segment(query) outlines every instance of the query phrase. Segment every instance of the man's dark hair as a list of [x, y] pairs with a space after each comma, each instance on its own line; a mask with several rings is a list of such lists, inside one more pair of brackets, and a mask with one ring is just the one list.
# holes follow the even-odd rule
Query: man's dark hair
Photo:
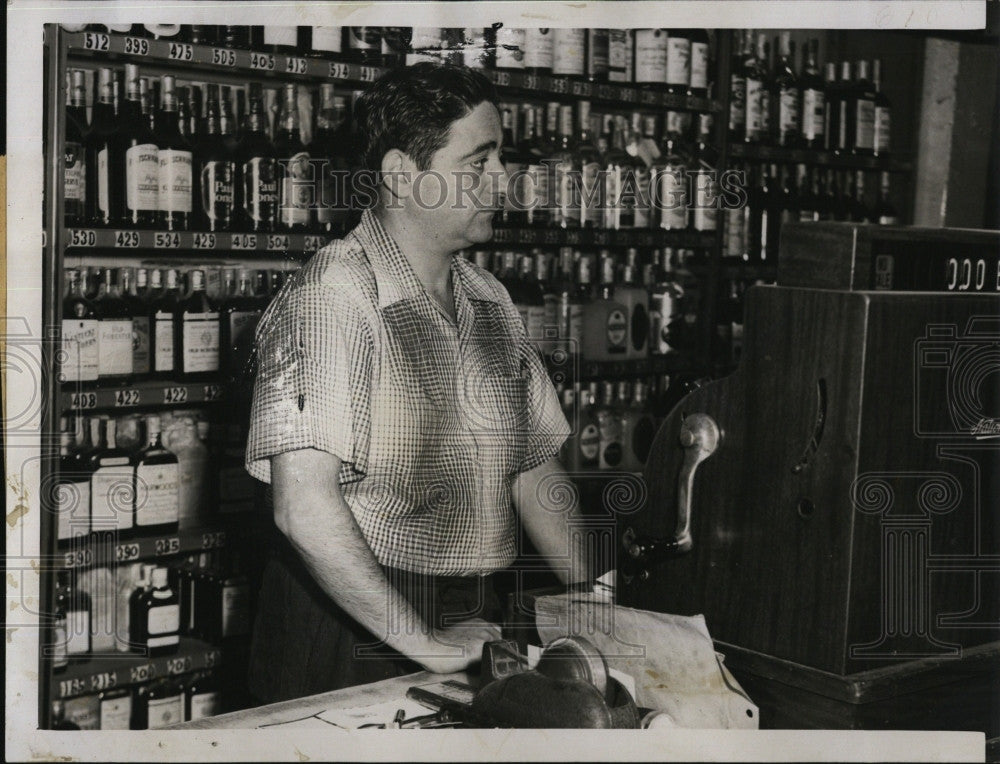
[[383, 158], [390, 149], [398, 149], [407, 154], [421, 170], [428, 170], [434, 153], [446, 145], [451, 123], [463, 117], [482, 102], [498, 103], [495, 87], [486, 77], [477, 71], [463, 67], [422, 62], [411, 66], [392, 69], [371, 85], [358, 100], [355, 107], [355, 139], [360, 150], [361, 168], [378, 173]]

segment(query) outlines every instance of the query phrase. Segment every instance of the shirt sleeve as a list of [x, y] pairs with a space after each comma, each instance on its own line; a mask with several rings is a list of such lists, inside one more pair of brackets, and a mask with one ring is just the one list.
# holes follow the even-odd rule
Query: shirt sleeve
[[324, 451], [341, 458], [340, 482], [362, 479], [366, 472], [370, 430], [370, 396], [372, 365], [372, 342], [365, 323], [347, 297], [321, 284], [305, 283], [288, 289], [263, 317], [257, 337], [258, 373], [254, 388], [246, 455], [246, 468], [251, 475], [269, 484], [271, 480], [271, 458], [281, 453], [308, 448]]

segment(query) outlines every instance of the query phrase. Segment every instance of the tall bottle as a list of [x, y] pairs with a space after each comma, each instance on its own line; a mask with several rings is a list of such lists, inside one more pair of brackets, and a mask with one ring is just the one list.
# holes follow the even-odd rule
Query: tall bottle
[[162, 80], [161, 103], [161, 117], [157, 124], [158, 129], [156, 137], [158, 148], [159, 176], [159, 225], [166, 230], [185, 230], [189, 228], [192, 210], [192, 152], [190, 142], [180, 133], [177, 111], [177, 101], [175, 89], [175, 78], [171, 75], [163, 75]]
[[228, 379], [236, 380], [245, 373], [252, 349], [256, 327], [262, 314], [262, 309], [259, 295], [255, 294], [254, 287], [249, 270], [242, 268], [239, 272], [237, 290], [227, 302], [223, 310], [222, 339], [224, 350], [224, 364]]
[[688, 91], [691, 96], [700, 97], [707, 97], [709, 93], [710, 74], [709, 69], [709, 38], [705, 29], [687, 29], [690, 41], [690, 74]]
[[550, 28], [526, 28], [523, 48], [524, 56], [524, 68], [526, 73], [533, 75], [548, 75], [552, 73], [554, 62], [554, 30]]
[[615, 296], [626, 308], [627, 334], [625, 355], [627, 359], [646, 358], [648, 354], [648, 343], [650, 327], [649, 314], [649, 300], [647, 291], [640, 283], [638, 252], [635, 248], [628, 248], [626, 255], [627, 261], [623, 267], [621, 283], [615, 290]]
[[868, 60], [859, 60], [857, 64], [857, 77], [852, 90], [848, 113], [851, 119], [849, 130], [850, 141], [849, 145], [853, 154], [868, 155], [874, 154], [875, 142], [876, 102], [877, 96], [874, 85], [869, 78]]
[[357, 63], [365, 65], [377, 65], [381, 63], [382, 54], [381, 39], [382, 29], [378, 27], [347, 27], [347, 45], [349, 57]]
[[115, 90], [121, 87], [110, 68], [102, 67], [97, 72], [96, 98], [90, 130], [85, 137], [86, 170], [85, 178], [86, 182], [87, 224], [104, 227], [117, 224], [117, 216], [124, 207], [120, 198], [124, 187], [120, 180], [116, 181], [114, 175], [108, 176], [111, 166], [125, 166], [122, 161], [112, 161], [113, 154], [120, 148], [120, 142], [112, 138], [119, 128], [115, 106]]
[[877, 156], [887, 156], [890, 150], [891, 118], [891, 106], [889, 100], [882, 89], [882, 63], [880, 59], [874, 59], [872, 63], [872, 76], [875, 98], [873, 153]]
[[629, 325], [628, 308], [616, 294], [615, 283], [615, 264], [608, 251], [603, 251], [600, 260], [600, 284], [593, 297], [584, 307], [583, 318], [583, 356], [585, 361], [603, 361], [620, 359], [626, 357]]
[[165, 284], [160, 269], [153, 269], [151, 276], [153, 297], [151, 303], [151, 312], [153, 321], [152, 338], [152, 362], [154, 374], [159, 378], [170, 377], [175, 369], [174, 361], [175, 349], [175, 311], [179, 296], [178, 274], [176, 269], [166, 269]]
[[824, 149], [826, 144], [826, 90], [818, 64], [818, 39], [809, 39], [806, 51], [806, 60], [800, 80], [801, 98], [801, 136], [803, 146], [812, 149]]
[[768, 46], [766, 33], [759, 33], [756, 47], [751, 57], [746, 60], [746, 126], [745, 141], [752, 143], [766, 143], [769, 137], [768, 132], [770, 120], [770, 106], [769, 73], [767, 69]]
[[689, 30], [671, 27], [667, 32], [667, 62], [665, 76], [666, 89], [668, 93], [676, 95], [687, 95], [691, 76], [691, 42]]
[[542, 109], [531, 104], [526, 104], [522, 111], [523, 123], [520, 139], [520, 153], [526, 163], [525, 169], [520, 181], [515, 183], [513, 188], [516, 198], [524, 212], [524, 220], [527, 225], [541, 227], [548, 226], [551, 220], [549, 170], [543, 162], [547, 155], [542, 126], [544, 119]]
[[583, 346], [586, 336], [584, 325], [584, 319], [588, 307], [592, 299], [591, 257], [581, 255], [577, 257], [578, 253], [574, 251], [573, 256], [576, 269], [576, 276], [573, 282], [573, 291], [565, 303], [561, 300], [561, 320], [565, 315], [566, 339], [567, 352], [574, 358], [581, 358], [586, 353]]
[[582, 330], [582, 306], [574, 301], [575, 287], [573, 275], [574, 263], [574, 250], [570, 247], [561, 247], [556, 264], [552, 289], [555, 299], [555, 309], [556, 341], [554, 350], [561, 349], [571, 357], [576, 357], [579, 351], [578, 345], [571, 345], [568, 339], [571, 335], [579, 336]]
[[582, 28], [556, 28], [552, 30], [553, 40], [553, 75], [567, 77], [584, 77], [585, 63], [586, 30]]
[[661, 89], [666, 81], [668, 53], [668, 37], [666, 29], [656, 28], [634, 29], [635, 49], [634, 80], [636, 85], [652, 89]]
[[586, 29], [585, 78], [593, 82], [607, 82], [609, 71], [609, 30], [605, 28]]
[[95, 314], [99, 321], [98, 344], [100, 355], [98, 362], [98, 375], [100, 379], [123, 379], [133, 374], [133, 335], [132, 316], [128, 304], [123, 300], [118, 287], [118, 270], [105, 267], [98, 298], [94, 306]]
[[838, 153], [849, 153], [851, 148], [851, 138], [849, 130], [852, 123], [851, 106], [853, 88], [852, 81], [852, 69], [850, 61], [842, 61], [839, 81], [830, 77], [831, 73], [835, 73], [835, 69], [828, 69], [827, 74], [828, 83], [827, 88], [828, 129], [827, 148]]
[[349, 210], [348, 195], [348, 178], [349, 164], [347, 140], [347, 106], [345, 97], [334, 95], [333, 84], [323, 83], [320, 87], [320, 108], [316, 118], [316, 128], [309, 150], [310, 155], [322, 160], [319, 165], [320, 179], [320, 197], [316, 203], [315, 225], [318, 230], [327, 233], [337, 233], [344, 227]]
[[74, 432], [65, 430], [60, 433], [60, 457], [58, 477], [53, 497], [54, 501], [53, 510], [56, 514], [57, 542], [61, 548], [67, 548], [86, 537], [90, 531], [90, 474], [84, 454], [75, 448]]
[[586, 100], [577, 101], [577, 120], [578, 138], [574, 153], [574, 169], [580, 172], [579, 215], [580, 226], [592, 228], [603, 226], [604, 211], [603, 186], [600, 179], [601, 156], [594, 142], [590, 127], [591, 117], [590, 102]]
[[895, 225], [899, 224], [900, 220], [897, 212], [891, 201], [891, 185], [890, 174], [887, 170], [880, 173], [880, 184], [878, 197], [873, 215], [875, 222], [881, 225]]
[[[651, 186], [654, 214], [658, 227], [668, 230], [682, 230], [687, 227], [688, 211], [688, 203], [687, 164], [680, 151], [681, 136], [669, 121], [664, 126], [659, 159], [651, 167]], [[655, 124], [655, 116], [647, 115], [647, 124], [651, 123]]]
[[[91, 527], [94, 532], [114, 532], [120, 537], [131, 535], [134, 525], [134, 480], [132, 454], [117, 446], [117, 421], [112, 418], [103, 419], [94, 417], [90, 421], [92, 442], [97, 446], [89, 458], [89, 466], [91, 470]], [[101, 427], [103, 423], [103, 438], [101, 438]]]
[[126, 307], [127, 314], [131, 316], [132, 332], [132, 374], [136, 376], [147, 375], [151, 369], [151, 339], [148, 294], [148, 269], [139, 267], [135, 272], [135, 281], [133, 281], [131, 268], [121, 268], [120, 273], [121, 295]]
[[749, 215], [748, 195], [749, 189], [749, 168], [743, 164], [737, 164], [723, 175], [721, 186], [724, 228], [724, 257], [747, 259], [747, 238]]
[[99, 378], [99, 348], [98, 343], [99, 323], [92, 303], [85, 295], [85, 287], [87, 268], [66, 271], [67, 292], [63, 302], [63, 310], [60, 361], [58, 372], [59, 382], [95, 381]]
[[501, 104], [501, 124], [503, 139], [502, 160], [508, 180], [508, 184], [504, 194], [504, 206], [500, 216], [506, 225], [522, 225], [525, 221], [525, 214], [519, 203], [521, 199], [517, 194], [512, 192], [515, 184], [521, 182], [522, 175], [525, 171], [530, 161], [530, 156], [522, 155], [522, 146], [515, 140], [514, 131], [514, 111], [516, 107], [512, 104]]
[[136, 599], [131, 620], [131, 640], [138, 650], [151, 657], [176, 652], [179, 642], [179, 601], [177, 593], [170, 588], [168, 582], [168, 570], [164, 567], [153, 567], [149, 588]]
[[80, 70], [67, 71], [68, 85], [66, 99], [65, 130], [63, 149], [64, 161], [64, 225], [69, 226], [82, 225], [86, 220], [87, 200], [86, 159], [85, 146], [87, 129], [84, 72]]
[[57, 572], [57, 586], [55, 594], [55, 610], [58, 618], [60, 614], [65, 618], [66, 638], [66, 653], [71, 663], [79, 663], [87, 660], [91, 651], [91, 603], [89, 595], [73, 583], [73, 570], [65, 570]]
[[635, 472], [641, 471], [644, 466], [656, 432], [653, 419], [648, 409], [648, 387], [643, 381], [637, 381], [632, 385], [631, 401], [628, 395], [628, 382], [621, 380], [618, 384], [617, 393], [621, 408], [622, 446], [622, 459], [619, 467], [622, 471]]
[[850, 210], [850, 219], [855, 222], [869, 223], [874, 222], [873, 210], [867, 203], [866, 197], [865, 180], [865, 171], [860, 169], [853, 172], [854, 177], [853, 192], [851, 195]]
[[655, 355], [667, 355], [682, 349], [677, 328], [683, 322], [681, 308], [684, 290], [672, 271], [672, 249], [667, 248], [664, 252], [660, 268], [651, 294], [650, 305], [650, 354]]
[[622, 425], [620, 411], [614, 383], [610, 381], [602, 381], [600, 388], [600, 402], [596, 410], [596, 416], [599, 428], [599, 447], [598, 470], [604, 470], [620, 469], [623, 455], [622, 432]]
[[697, 137], [689, 171], [692, 213], [691, 218], [691, 226], [696, 231], [715, 231], [718, 224], [718, 209], [720, 201], [718, 181], [718, 157], [713, 138], [714, 124], [714, 115], [710, 113], [698, 113]]
[[126, 96], [121, 130], [115, 134], [116, 150], [109, 153], [110, 170], [109, 175], [110, 182], [124, 185], [123, 207], [117, 217], [120, 223], [138, 228], [147, 228], [156, 225], [159, 209], [159, 157], [157, 140], [142, 113], [139, 71], [137, 65], [125, 64]]
[[571, 432], [560, 452], [560, 458], [566, 471], [571, 475], [596, 470], [598, 465], [600, 438], [598, 423], [593, 414], [589, 391], [581, 390], [577, 382], [574, 388], [568, 388], [563, 391], [562, 400], [563, 413], [570, 424]]
[[299, 114], [297, 99], [297, 87], [293, 82], [284, 85], [283, 110], [280, 125], [275, 138], [275, 153], [278, 159], [279, 185], [278, 221], [280, 229], [297, 232], [305, 231], [310, 227], [312, 198], [314, 194], [313, 179], [313, 170], [308, 150], [301, 140]]
[[559, 134], [554, 153], [549, 160], [553, 171], [553, 178], [551, 183], [553, 208], [553, 226], [562, 228], [578, 227], [580, 223], [580, 187], [574, 177], [574, 171], [578, 169], [573, 138], [573, 107], [569, 105], [559, 105]]
[[746, 134], [747, 90], [747, 66], [746, 68], [748, 30], [734, 30], [733, 35], [733, 47], [730, 62], [728, 134], [730, 142], [741, 142], [745, 140]]
[[803, 222], [819, 221], [819, 201], [816, 184], [815, 175], [811, 178], [807, 165], [799, 162], [796, 166], [796, 185], [799, 191], [798, 220]]
[[241, 229], [257, 232], [273, 231], [277, 223], [279, 199], [279, 170], [274, 149], [266, 133], [267, 125], [263, 105], [260, 83], [251, 83], [249, 105], [246, 130], [240, 143], [236, 162], [238, 201], [238, 224]]
[[215, 232], [229, 230], [232, 224], [235, 196], [235, 164], [225, 144], [227, 138], [222, 134], [218, 84], [208, 83], [205, 130], [197, 144], [195, 155], [195, 183], [197, 190], [197, 225], [199, 229]]
[[185, 721], [192, 721], [217, 715], [222, 711], [222, 697], [221, 688], [217, 679], [209, 671], [201, 671], [192, 675], [185, 688]]
[[605, 125], [602, 140], [608, 147], [601, 157], [601, 171], [599, 177], [603, 178], [604, 187], [602, 194], [604, 202], [602, 227], [608, 229], [632, 228], [634, 224], [635, 210], [635, 193], [632, 157], [626, 152], [622, 127], [617, 122], [615, 115], [607, 114], [604, 118]]
[[187, 378], [213, 378], [219, 369], [220, 343], [220, 329], [219, 314], [213, 301], [209, 299], [205, 291], [204, 270], [195, 269], [189, 272], [191, 294], [177, 303], [174, 312], [175, 333], [174, 338], [175, 353], [174, 368]]
[[632, 39], [631, 30], [619, 29], [608, 29], [608, 82], [631, 82], [631, 77], [627, 75], [627, 70], [631, 68], [631, 43]]
[[161, 438], [161, 425], [159, 416], [151, 415], [145, 419], [146, 445], [136, 456], [135, 471], [135, 530], [145, 533], [171, 533], [177, 531], [179, 512], [179, 470], [177, 457], [164, 447]]
[[779, 51], [773, 81], [772, 109], [773, 113], [772, 121], [777, 145], [788, 147], [800, 146], [801, 136], [801, 115], [800, 82], [793, 69], [794, 50], [789, 31], [782, 31], [779, 37]]

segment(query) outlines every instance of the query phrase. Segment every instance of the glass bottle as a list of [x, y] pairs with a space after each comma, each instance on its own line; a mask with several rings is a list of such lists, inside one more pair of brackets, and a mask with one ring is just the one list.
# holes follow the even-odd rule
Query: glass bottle
[[125, 64], [126, 98], [122, 118], [122, 129], [114, 135], [115, 151], [109, 153], [109, 181], [124, 187], [122, 198], [123, 208], [115, 217], [123, 224], [138, 228], [148, 228], [156, 225], [159, 208], [159, 165], [158, 146], [154, 135], [142, 113], [139, 71], [137, 65]]
[[802, 144], [808, 149], [824, 149], [826, 144], [826, 89], [818, 65], [818, 39], [809, 39], [806, 55], [806, 62], [800, 79], [801, 101], [800, 111], [802, 126]]
[[128, 304], [122, 297], [118, 287], [118, 270], [104, 267], [102, 281], [97, 300], [94, 305], [95, 314], [99, 322], [98, 345], [100, 352], [98, 363], [98, 379], [117, 380], [129, 377], [133, 372], [133, 337], [132, 316]]
[[99, 324], [93, 304], [85, 295], [84, 291], [88, 272], [85, 267], [78, 270], [71, 269], [66, 271], [67, 290], [63, 302], [63, 315], [61, 327], [61, 351], [59, 355], [58, 380], [63, 382], [97, 381], [99, 373], [99, 349], [98, 342]]
[[180, 133], [178, 118], [174, 76], [164, 74], [162, 78], [161, 117], [158, 122], [157, 140], [159, 168], [159, 226], [170, 231], [188, 230], [192, 211], [192, 152], [190, 142]]
[[188, 379], [212, 379], [219, 370], [220, 340], [220, 328], [219, 315], [213, 300], [208, 297], [205, 291], [204, 270], [195, 269], [189, 272], [191, 293], [188, 297], [177, 302], [174, 311], [175, 334], [174, 339], [174, 368]]
[[64, 203], [64, 225], [71, 227], [84, 224], [86, 217], [87, 204], [86, 155], [85, 148], [87, 129], [84, 72], [80, 70], [67, 71], [67, 85], [63, 150], [64, 160], [63, 175]]
[[273, 231], [277, 223], [279, 198], [279, 172], [274, 148], [266, 134], [266, 118], [263, 107], [260, 83], [251, 83], [247, 128], [240, 143], [236, 161], [238, 202], [237, 213], [237, 224], [240, 229], [255, 232]]
[[137, 454], [135, 466], [135, 530], [145, 533], [166, 534], [176, 532], [178, 527], [179, 507], [179, 469], [177, 457], [163, 446], [161, 435], [161, 421], [159, 416], [151, 415], [145, 418], [146, 446]]
[[226, 231], [231, 227], [234, 209], [235, 184], [235, 164], [225, 144], [227, 138], [221, 133], [219, 94], [218, 85], [210, 82], [208, 86], [204, 136], [198, 141], [195, 156], [195, 180], [198, 216], [197, 224], [200, 229], [213, 232]]
[[313, 170], [308, 150], [301, 140], [297, 92], [297, 86], [293, 83], [285, 83], [283, 94], [283, 110], [279, 128], [274, 143], [274, 148], [278, 161], [279, 185], [278, 223], [281, 229], [293, 232], [305, 232], [310, 226], [314, 192], [313, 181]]
[[800, 84], [793, 68], [794, 50], [789, 31], [782, 31], [779, 37], [779, 46], [778, 57], [773, 78], [774, 90], [771, 101], [774, 115], [772, 122], [774, 126], [777, 146], [794, 147], [801, 145], [801, 113]]

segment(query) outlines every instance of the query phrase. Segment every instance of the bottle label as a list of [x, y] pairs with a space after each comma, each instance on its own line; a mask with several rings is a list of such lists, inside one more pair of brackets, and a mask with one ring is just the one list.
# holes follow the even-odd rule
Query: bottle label
[[547, 210], [550, 206], [548, 170], [546, 165], [528, 165], [524, 174], [521, 179], [520, 188], [521, 193], [520, 200], [531, 218], [540, 211]]
[[147, 706], [148, 729], [157, 729], [180, 723], [184, 720], [183, 707], [183, 694], [177, 694], [165, 698], [149, 699]]
[[115, 376], [128, 375], [132, 373], [133, 336], [133, 328], [131, 319], [116, 319], [112, 320], [100, 320], [99, 325], [99, 333], [98, 346], [99, 350], [98, 369], [99, 376]]
[[609, 80], [616, 82], [626, 81], [625, 75], [628, 64], [627, 44], [628, 38], [626, 30], [618, 29], [608, 29], [608, 58]]
[[140, 144], [126, 149], [126, 204], [128, 209], [134, 211], [155, 211], [159, 209], [159, 191], [160, 185], [158, 148], [152, 144]]
[[97, 206], [102, 220], [106, 220], [110, 218], [110, 206], [108, 196], [109, 177], [108, 176], [108, 152], [106, 148], [102, 148], [98, 153], [97, 160], [97, 175], [98, 195]]
[[123, 530], [132, 528], [134, 523], [133, 513], [134, 487], [133, 475], [127, 456], [101, 460], [103, 465], [92, 474], [90, 485], [91, 507], [91, 525], [94, 530]]
[[244, 164], [242, 169], [244, 182], [243, 195], [245, 213], [252, 220], [258, 223], [272, 222], [275, 218], [278, 201], [278, 188], [276, 172], [276, 162], [273, 158], [261, 157], [254, 157]]
[[553, 30], [553, 74], [563, 76], [582, 76], [584, 72], [585, 28], [562, 28]]
[[90, 615], [89, 610], [76, 609], [67, 611], [66, 616], [67, 640], [66, 649], [67, 655], [81, 655], [89, 653], [91, 648]]
[[621, 463], [623, 452], [621, 440], [622, 433], [620, 419], [610, 411], [604, 411], [598, 414], [600, 438], [599, 459], [599, 468], [606, 469], [617, 467]]
[[692, 186], [694, 194], [693, 225], [696, 230], [703, 231], [716, 231], [718, 211], [717, 207], [719, 198], [716, 187], [714, 170], [709, 168], [700, 170], [691, 179]]
[[857, 101], [855, 143], [857, 148], [870, 150], [874, 148], [875, 114], [875, 106], [873, 101], [866, 99], [860, 99]]
[[179, 468], [177, 463], [144, 465], [140, 463], [136, 468], [136, 484], [135, 525], [141, 527], [177, 522], [179, 510], [178, 496], [179, 484]]
[[708, 85], [708, 72], [709, 62], [708, 60], [709, 48], [708, 44], [701, 42], [691, 42], [691, 68], [690, 85], [692, 89], [707, 89]]
[[159, 372], [173, 370], [174, 349], [174, 324], [173, 315], [169, 313], [158, 312], [155, 316], [154, 357], [155, 370]]
[[529, 28], [525, 30], [523, 51], [524, 55], [524, 67], [534, 69], [552, 69], [554, 61], [554, 36], [550, 28]]
[[591, 30], [589, 43], [586, 69], [588, 75], [607, 74], [609, 67], [609, 43], [608, 30], [604, 29], [598, 33], [598, 30]]
[[249, 633], [251, 624], [250, 613], [250, 588], [249, 584], [223, 586], [222, 597], [222, 610], [221, 617], [223, 637], [235, 636]]
[[64, 148], [64, 200], [68, 202], [83, 202], [85, 198], [85, 166], [83, 146], [75, 142], [66, 142]]
[[89, 514], [90, 510], [90, 481], [74, 481], [59, 483], [56, 490], [55, 502], [58, 521], [58, 540], [62, 541], [86, 536], [89, 532], [90, 528]]
[[601, 194], [600, 174], [601, 166], [596, 162], [583, 163], [581, 175], [580, 222], [583, 226], [589, 224], [601, 227], [603, 214]]
[[314, 26], [312, 29], [312, 49], [315, 51], [338, 53], [342, 52], [342, 28], [330, 26]]
[[190, 213], [192, 209], [192, 153], [188, 151], [160, 149], [158, 153], [159, 169], [159, 210], [166, 212], [175, 212]]
[[676, 167], [666, 167], [657, 172], [656, 187], [656, 197], [654, 202], [659, 212], [659, 226], [669, 230], [685, 228], [687, 224], [687, 214], [686, 205], [687, 201], [686, 180], [682, 168]]
[[311, 178], [311, 166], [308, 152], [299, 152], [289, 159], [283, 173], [281, 181], [280, 206], [280, 221], [286, 225], [307, 225], [310, 221], [310, 210], [313, 193], [313, 186]]
[[297, 44], [297, 28], [294, 26], [284, 26], [266, 25], [263, 27], [264, 33], [264, 45], [278, 45], [295, 47]]
[[[621, 224], [621, 214], [627, 203], [623, 197], [623, 182], [624, 170], [620, 165], [614, 164], [604, 168], [604, 198], [605, 202], [603, 223], [597, 223], [607, 229], [618, 229]], [[628, 204], [630, 210], [634, 205], [634, 199], [630, 199], [632, 204]]]
[[667, 43], [667, 56], [666, 79], [667, 84], [688, 87], [691, 77], [691, 46], [689, 38], [669, 36]]
[[192, 373], [218, 371], [219, 367], [220, 332], [218, 313], [186, 314], [183, 319], [182, 338], [182, 373], [187, 374]]
[[745, 123], [747, 136], [753, 138], [759, 137], [762, 131], [762, 97], [764, 93], [763, 83], [759, 80], [754, 78], [746, 78], [746, 114]]
[[890, 138], [891, 116], [890, 109], [881, 106], [875, 108], [874, 139], [874, 148], [880, 153], [888, 152], [890, 147]]
[[98, 320], [67, 319], [62, 321], [61, 360], [58, 380], [65, 382], [84, 381], [95, 381], [99, 376]]
[[205, 163], [202, 168], [200, 181], [202, 210], [210, 222], [227, 221], [231, 216], [234, 203], [234, 166], [232, 162], [226, 161], [211, 161]]
[[151, 607], [148, 612], [147, 623], [147, 630], [149, 635], [161, 635], [174, 634], [179, 631], [179, 605], [175, 603], [169, 605], [157, 606]]
[[607, 316], [606, 325], [606, 333], [608, 345], [608, 352], [613, 353], [624, 352], [626, 348], [626, 343], [628, 327], [628, 322], [626, 314], [623, 310], [617, 308], [610, 311]]
[[661, 84], [666, 81], [667, 67], [667, 35], [663, 29], [636, 29], [635, 34], [635, 83], [640, 84], [648, 83]]
[[798, 134], [800, 127], [800, 110], [799, 92], [797, 88], [786, 88], [781, 89], [779, 100], [779, 129], [782, 136], [789, 133]]
[[814, 89], [806, 89], [803, 94], [802, 111], [802, 126], [803, 136], [810, 141], [820, 138], [824, 135], [825, 111], [825, 93]]
[[578, 225], [580, 213], [580, 205], [577, 196], [578, 186], [572, 172], [572, 164], [568, 162], [560, 162], [554, 165], [554, 208], [559, 222], [575, 221]]
[[132, 704], [131, 695], [127, 694], [119, 697], [102, 699], [100, 703], [100, 730], [130, 730]]
[[581, 429], [579, 441], [579, 448], [582, 461], [591, 463], [595, 463], [598, 457], [600, 444], [600, 433], [597, 427], [592, 423], [588, 423]]
[[733, 74], [730, 79], [730, 101], [729, 122], [728, 126], [730, 130], [739, 130], [745, 126], [746, 122], [747, 82], [744, 77]]
[[634, 176], [636, 195], [634, 215], [634, 228], [646, 228], [651, 226], [651, 175], [648, 167], [638, 167], [635, 171]]
[[725, 253], [727, 257], [740, 257], [744, 254], [743, 245], [745, 236], [743, 211], [740, 209], [726, 208], [725, 213]]
[[219, 692], [203, 692], [190, 697], [190, 714], [187, 721], [193, 721], [199, 719], [217, 715], [221, 706], [221, 697]]
[[503, 26], [496, 32], [496, 51], [495, 64], [497, 68], [512, 69], [523, 69], [525, 65], [524, 60], [525, 30]]
[[229, 314], [229, 330], [230, 346], [228, 350], [230, 355], [229, 364], [231, 373], [238, 374], [243, 371], [249, 359], [252, 349], [256, 327], [262, 314], [260, 311], [235, 311]]
[[132, 373], [137, 374], [147, 374], [150, 370], [150, 329], [148, 316], [133, 317], [132, 324]]

